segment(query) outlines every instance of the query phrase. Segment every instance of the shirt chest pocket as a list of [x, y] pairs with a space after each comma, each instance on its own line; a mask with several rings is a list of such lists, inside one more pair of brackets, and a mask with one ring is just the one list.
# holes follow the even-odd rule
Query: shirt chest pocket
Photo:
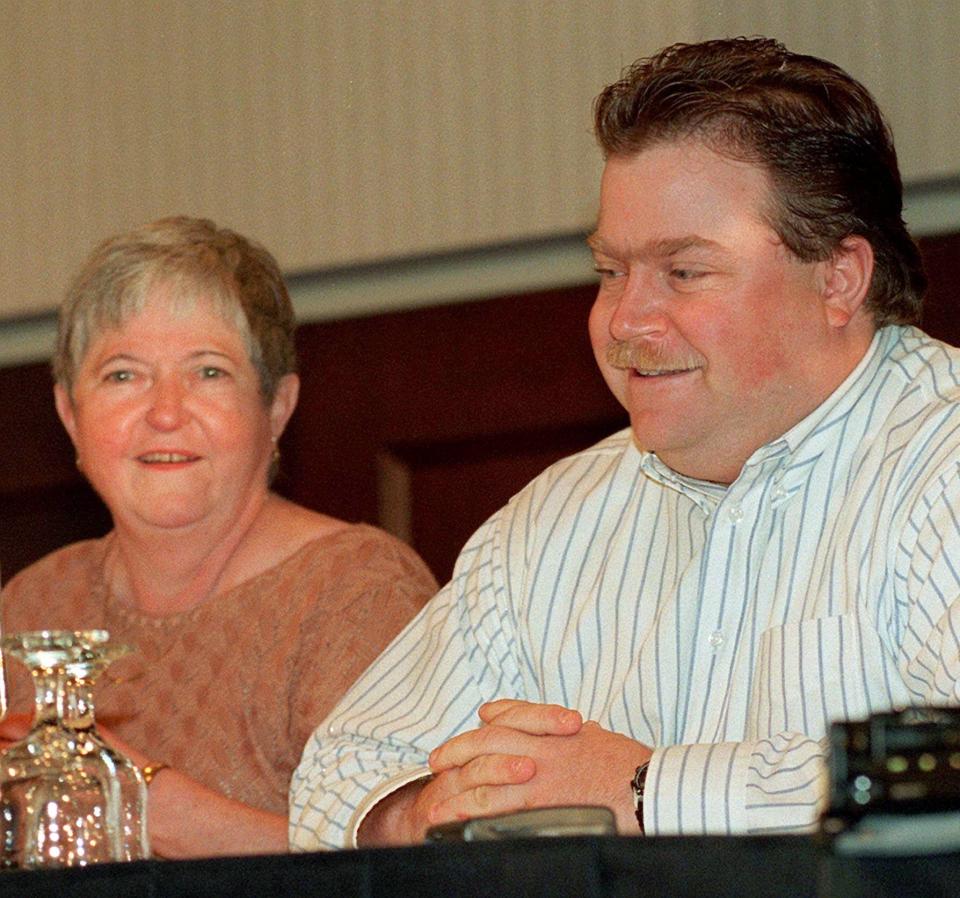
[[871, 712], [867, 698], [872, 685], [885, 678], [882, 644], [876, 632], [855, 616], [844, 615], [800, 621], [766, 630], [761, 635], [754, 671], [746, 738], [755, 739], [781, 732], [802, 733], [818, 739], [826, 735], [831, 722], [844, 719], [862, 719]]

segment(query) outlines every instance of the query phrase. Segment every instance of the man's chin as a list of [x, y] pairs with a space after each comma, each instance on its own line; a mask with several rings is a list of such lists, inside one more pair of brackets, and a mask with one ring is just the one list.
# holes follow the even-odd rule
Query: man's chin
[[709, 459], [705, 459], [687, 431], [679, 432], [658, 427], [652, 427], [647, 423], [640, 427], [632, 420], [631, 425], [632, 442], [639, 451], [653, 453], [664, 464], [675, 471], [697, 477], [693, 471], [707, 470], [709, 466]]
[[650, 420], [648, 415], [641, 416], [630, 414], [630, 424], [633, 441], [639, 450], [655, 453], [662, 458], [664, 453], [669, 455], [672, 451], [682, 451], [683, 447], [689, 444], [689, 439], [686, 439], [681, 427], [665, 427], [663, 422]]

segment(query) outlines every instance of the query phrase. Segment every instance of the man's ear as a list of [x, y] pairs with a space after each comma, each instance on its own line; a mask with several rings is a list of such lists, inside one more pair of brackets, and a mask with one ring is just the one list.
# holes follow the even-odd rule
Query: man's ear
[[870, 242], [860, 235], [851, 235], [843, 240], [830, 258], [821, 263], [821, 295], [828, 324], [837, 328], [844, 328], [863, 307], [871, 285], [874, 268], [874, 254]]
[[72, 401], [68, 392], [61, 384], [57, 383], [54, 386], [54, 395], [55, 405], [58, 415], [72, 442], [76, 445], [76, 437], [75, 416]]

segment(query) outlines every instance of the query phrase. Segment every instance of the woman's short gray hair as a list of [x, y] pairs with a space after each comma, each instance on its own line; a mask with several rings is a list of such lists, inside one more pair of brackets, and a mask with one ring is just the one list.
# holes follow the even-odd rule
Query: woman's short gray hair
[[258, 373], [264, 401], [271, 402], [281, 377], [296, 370], [294, 338], [295, 320], [291, 302], [276, 260], [266, 249], [231, 230], [218, 228], [212, 221], [182, 216], [160, 219], [135, 230], [110, 237], [95, 248], [71, 284], [60, 309], [58, 333], [53, 369], [55, 380], [71, 393], [77, 372], [92, 341], [103, 331], [116, 328], [141, 311], [153, 287], [165, 287], [173, 303], [188, 306], [200, 299], [212, 304], [215, 310], [237, 326], [246, 343], [251, 361]]

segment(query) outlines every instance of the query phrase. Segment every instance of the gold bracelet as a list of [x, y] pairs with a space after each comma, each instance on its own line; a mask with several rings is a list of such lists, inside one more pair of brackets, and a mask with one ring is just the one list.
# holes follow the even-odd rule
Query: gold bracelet
[[149, 787], [151, 783], [157, 774], [164, 769], [168, 769], [170, 765], [163, 763], [157, 764], [149, 764], [140, 768], [140, 771], [146, 786]]

